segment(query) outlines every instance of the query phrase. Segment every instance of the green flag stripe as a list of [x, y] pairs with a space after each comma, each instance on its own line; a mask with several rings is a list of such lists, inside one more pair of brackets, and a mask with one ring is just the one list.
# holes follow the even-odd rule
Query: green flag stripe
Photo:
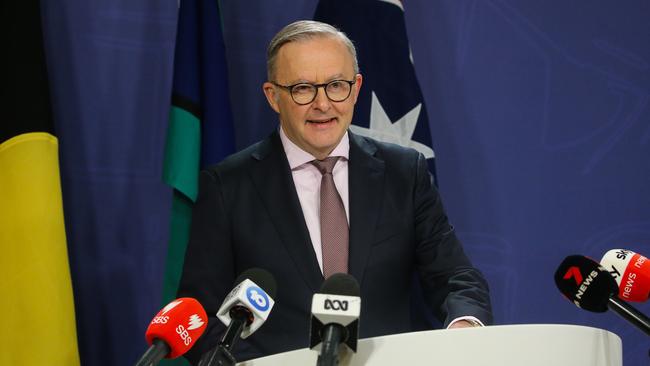
[[168, 184], [186, 196], [193, 202], [196, 200], [198, 193], [198, 179], [200, 159], [200, 143], [201, 139], [200, 124], [200, 120], [191, 113], [178, 107], [172, 106], [170, 113], [168, 134], [166, 144], [163, 171], [163, 180]]
[[[182, 107], [188, 107], [180, 103], [174, 103], [170, 109], [168, 134], [166, 143], [163, 170], [163, 180], [173, 188], [173, 193], [169, 243], [163, 281], [163, 304], [166, 304], [175, 298], [182, 272], [184, 257], [189, 237], [192, 206], [198, 194], [198, 177], [200, 161], [200, 142], [201, 138], [199, 117]], [[190, 366], [189, 362], [182, 357], [171, 360], [163, 360], [160, 364], [166, 366]]]
[[170, 229], [170, 241], [171, 245], [168, 246], [167, 258], [165, 268], [163, 290], [163, 303], [166, 304], [176, 298], [176, 294], [178, 287], [182, 271], [187, 243], [189, 239], [189, 234], [191, 221], [192, 203], [186, 196], [174, 190], [172, 205], [172, 211]]

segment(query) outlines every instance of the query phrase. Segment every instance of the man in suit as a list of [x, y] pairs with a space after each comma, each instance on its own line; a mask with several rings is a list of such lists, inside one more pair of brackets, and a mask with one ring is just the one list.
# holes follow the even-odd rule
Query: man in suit
[[345, 35], [327, 24], [310, 21], [300, 21], [287, 26], [273, 38], [267, 52], [268, 81], [262, 86], [268, 103], [279, 116], [280, 125], [268, 138], [228, 158], [216, 166], [201, 172], [199, 196], [194, 208], [191, 234], [178, 296], [196, 297], [211, 316], [208, 330], [186, 357], [194, 362], [218, 341], [225, 328], [214, 316], [239, 273], [253, 267], [263, 268], [273, 273], [278, 285], [275, 307], [264, 325], [246, 340], [238, 342], [236, 352], [239, 361], [308, 346], [310, 307], [313, 294], [318, 291], [326, 276], [336, 272], [349, 272], [360, 284], [362, 302], [360, 332], [362, 338], [410, 331], [410, 293], [413, 273], [418, 273], [424, 296], [433, 313], [449, 328], [485, 325], [492, 321], [488, 287], [482, 275], [472, 266], [446, 217], [437, 191], [432, 184], [424, 156], [413, 150], [355, 135], [348, 131], [363, 78], [358, 69], [354, 45]]

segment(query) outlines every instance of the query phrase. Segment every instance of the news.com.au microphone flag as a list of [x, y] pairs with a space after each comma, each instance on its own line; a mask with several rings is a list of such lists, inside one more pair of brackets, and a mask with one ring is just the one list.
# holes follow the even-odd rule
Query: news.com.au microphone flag
[[[181, 274], [191, 221], [191, 208], [198, 194], [198, 178], [201, 167], [215, 164], [235, 151], [232, 118], [228, 88], [225, 50], [218, 2], [203, 0], [182, 0], [180, 4], [175, 52], [172, 96], [163, 169], [163, 180], [174, 189], [168, 251], [164, 275], [163, 304], [175, 298]], [[185, 362], [180, 359], [173, 362], [180, 364]], [[164, 361], [168, 365], [173, 363]]]
[[0, 313], [3, 319], [0, 335], [0, 365], [59, 365], [74, 366], [80, 364], [77, 343], [73, 297], [65, 233], [58, 156], [58, 140], [54, 132], [41, 28], [40, 6], [38, 0], [23, 1], [7, 2], [0, 20], [11, 35], [3, 45], [6, 63], [2, 75], [3, 88], [7, 93], [3, 95], [2, 122], [0, 126], [0, 267], [2, 271], [0, 278], [0, 292], [3, 298], [0, 302]]

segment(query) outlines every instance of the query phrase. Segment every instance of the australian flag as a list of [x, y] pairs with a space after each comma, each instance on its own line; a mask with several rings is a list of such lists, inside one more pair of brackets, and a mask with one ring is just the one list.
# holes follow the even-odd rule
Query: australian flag
[[404, 11], [401, 1], [395, 0], [320, 0], [313, 19], [335, 26], [347, 34], [356, 46], [360, 70], [364, 77], [364, 82], [357, 102], [353, 124], [350, 128], [352, 132], [386, 142], [394, 143], [413, 148], [423, 154], [428, 160], [431, 173], [435, 175], [434, 155], [427, 112], [416, 76], [405, 25]]
[[[403, 7], [401, 1], [395, 0], [320, 0], [315, 13], [314, 20], [325, 22], [334, 26], [345, 32], [354, 43], [357, 50], [360, 72], [364, 75], [364, 80], [355, 109], [355, 115], [350, 131], [382, 141], [410, 147], [422, 153], [427, 159], [430, 171], [436, 181], [435, 163], [428, 117], [421, 90], [417, 81], [407, 34]], [[413, 330], [422, 330], [441, 325], [428, 310], [423, 297], [417, 276], [413, 275], [411, 307]]]

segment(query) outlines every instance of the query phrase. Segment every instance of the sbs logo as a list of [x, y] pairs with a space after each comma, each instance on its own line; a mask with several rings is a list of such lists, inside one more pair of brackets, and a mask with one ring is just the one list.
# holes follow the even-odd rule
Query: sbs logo
[[168, 322], [169, 318], [169, 316], [157, 316], [152, 319], [151, 324], [165, 324]]
[[249, 302], [255, 308], [260, 311], [267, 311], [269, 308], [270, 302], [268, 297], [266, 293], [260, 288], [255, 286], [252, 286], [246, 289], [246, 295]]
[[340, 301], [342, 300], [335, 300], [325, 299], [324, 306], [325, 310], [338, 310], [347, 311], [348, 309], [348, 301], [346, 300]]
[[178, 333], [181, 339], [182, 339], [184, 344], [187, 346], [191, 344], [192, 343], [192, 339], [188, 332], [182, 324], [179, 324], [176, 329], [177, 335]]

